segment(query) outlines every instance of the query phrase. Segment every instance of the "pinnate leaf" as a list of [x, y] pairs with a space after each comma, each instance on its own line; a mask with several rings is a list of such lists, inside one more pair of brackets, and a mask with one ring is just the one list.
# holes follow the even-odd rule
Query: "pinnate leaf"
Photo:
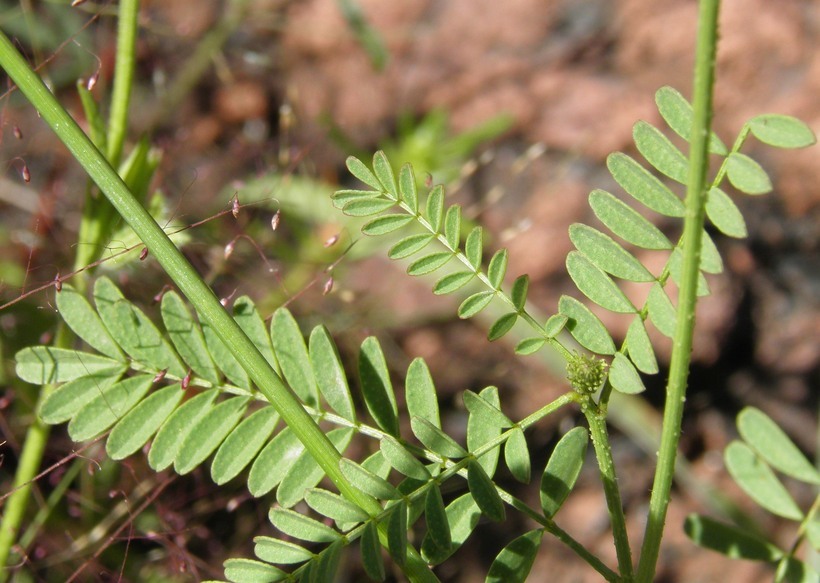
[[529, 284], [529, 276], [525, 274], [520, 276], [514, 281], [511, 292], [511, 298], [515, 307], [519, 312], [523, 310], [526, 302]]
[[244, 414], [249, 400], [248, 398], [233, 397], [228, 399], [217, 405], [201, 418], [186, 436], [174, 461], [175, 471], [181, 475], [188, 473], [200, 464], [217, 448], [236, 425]]
[[816, 143], [816, 137], [810, 127], [798, 119], [791, 116], [775, 114], [764, 114], [752, 118], [748, 123], [752, 133], [761, 141], [772, 146], [783, 148], [801, 148], [810, 146]]
[[247, 373], [234, 356], [228, 349], [219, 337], [213, 327], [203, 322], [202, 327], [203, 335], [208, 349], [215, 363], [230, 382], [239, 387], [249, 390], [251, 386], [250, 379]]
[[573, 488], [580, 474], [585, 458], [589, 438], [587, 429], [583, 427], [575, 427], [566, 433], [556, 445], [550, 457], [541, 479], [540, 488], [540, 499], [542, 509], [546, 517], [551, 518], [555, 516]]
[[737, 418], [738, 431], [745, 441], [771, 466], [787, 475], [804, 482], [812, 484], [820, 484], [820, 474], [817, 470], [807, 459], [795, 444], [771, 418], [760, 410], [753, 407], [746, 407], [740, 413]]
[[[465, 406], [471, 415], [475, 416], [478, 423], [487, 424], [497, 427], [503, 428], [512, 427], [514, 423], [498, 408], [497, 403], [490, 403], [477, 394], [467, 389], [463, 394], [463, 399]], [[492, 392], [495, 396], [494, 401], [497, 401], [497, 390]]]
[[485, 583], [524, 583], [527, 579], [538, 551], [543, 534], [543, 530], [537, 529], [528, 532], [516, 538], [505, 547], [494, 560], [488, 572]]
[[369, 336], [362, 344], [359, 352], [358, 367], [360, 382], [365, 402], [369, 412], [380, 428], [392, 435], [398, 436], [399, 432], [398, 421], [398, 411], [395, 396], [385, 358], [377, 338]]
[[377, 191], [357, 190], [337, 190], [331, 197], [334, 207], [342, 209], [350, 202], [355, 200], [370, 199], [374, 199], [379, 197], [381, 193]]
[[392, 511], [387, 518], [387, 527], [388, 551], [391, 557], [400, 567], [405, 564], [408, 545], [407, 534], [407, 508], [402, 500], [394, 506]]
[[672, 338], [676, 324], [676, 311], [671, 301], [663, 289], [660, 284], [654, 284], [651, 289], [647, 298], [647, 303], [649, 318], [658, 330], [667, 337]]
[[275, 371], [279, 374], [279, 366], [275, 357], [270, 337], [267, 332], [265, 323], [259, 313], [253, 301], [247, 296], [242, 296], [235, 301], [233, 308], [233, 317], [237, 323]]
[[524, 356], [533, 354], [542, 348], [546, 344], [547, 340], [542, 337], [532, 337], [521, 340], [514, 349], [516, 354]]
[[295, 434], [289, 427], [285, 427], [264, 447], [252, 465], [248, 478], [248, 489], [254, 497], [262, 496], [278, 485], [291, 469], [304, 451], [304, 447]]
[[559, 313], [551, 316], [546, 322], [544, 327], [545, 333], [548, 338], [553, 338], [556, 336], [565, 328], [569, 318], [564, 314]]
[[758, 195], [767, 193], [772, 190], [772, 184], [766, 172], [758, 163], [748, 156], [737, 152], [729, 154], [726, 165], [727, 176], [731, 184], [740, 191], [752, 195]]

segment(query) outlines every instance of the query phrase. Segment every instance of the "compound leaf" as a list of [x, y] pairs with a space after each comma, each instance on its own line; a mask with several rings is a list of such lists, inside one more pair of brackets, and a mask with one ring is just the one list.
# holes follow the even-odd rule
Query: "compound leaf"
[[379, 198], [359, 198], [351, 201], [345, 204], [342, 210], [345, 215], [357, 217], [363, 217], [375, 215], [383, 212], [393, 207], [395, 203], [391, 200], [387, 200]]
[[274, 355], [273, 347], [264, 322], [259, 313], [253, 301], [247, 296], [242, 296], [235, 301], [233, 308], [233, 317], [237, 323], [275, 371], [279, 372], [278, 363]]
[[512, 286], [511, 297], [513, 304], [517, 311], [521, 312], [524, 308], [526, 302], [529, 284], [529, 276], [524, 274], [515, 279]]
[[781, 550], [769, 542], [749, 532], [749, 530], [722, 523], [707, 517], [691, 513], [686, 519], [684, 525], [684, 531], [693, 542], [701, 547], [716, 551], [730, 558], [770, 562], [778, 560], [784, 554]]
[[511, 312], [501, 316], [501, 317], [492, 324], [488, 332], [488, 340], [492, 342], [501, 338], [505, 335], [512, 329], [516, 322], [518, 317], [518, 312]]
[[542, 337], [530, 337], [522, 340], [515, 346], [515, 353], [519, 355], [529, 355], [534, 353], [541, 349], [546, 344], [547, 340]]
[[724, 450], [724, 457], [727, 469], [735, 481], [758, 505], [779, 516], [789, 519], [799, 521], [803, 519], [803, 514], [790, 495], [771, 469], [748, 445], [739, 441], [734, 441]]
[[83, 376], [74, 380], [61, 385], [45, 398], [39, 413], [44, 422], [51, 424], [63, 423], [72, 417], [86, 404], [99, 395], [108, 391], [119, 379], [121, 375], [125, 370], [125, 365], [116, 374], [108, 375], [95, 375]]
[[404, 475], [418, 480], [425, 481], [430, 478], [430, 473], [422, 463], [410, 452], [394, 438], [388, 436], [381, 439], [380, 444], [380, 449], [385, 460], [394, 468]]
[[335, 520], [336, 522], [357, 523], [365, 521], [370, 518], [368, 514], [358, 506], [335, 493], [322, 489], [316, 488], [312, 488], [305, 491], [305, 500], [310, 507], [321, 515]]
[[215, 363], [230, 382], [239, 387], [249, 390], [251, 386], [250, 379], [246, 371], [242, 367], [234, 356], [228, 349], [211, 326], [203, 322], [202, 327], [203, 334], [207, 348]]
[[355, 200], [370, 199], [374, 199], [379, 197], [381, 193], [377, 191], [351, 190], [337, 190], [331, 197], [334, 207], [341, 209], [345, 207], [350, 202]]
[[660, 332], [669, 338], [673, 337], [676, 324], [676, 312], [674, 306], [661, 285], [659, 283], [653, 285], [648, 295], [646, 304], [648, 309], [648, 314], [651, 321]]
[[387, 518], [387, 526], [388, 552], [397, 565], [401, 566], [405, 565], [408, 546], [407, 533], [407, 508], [403, 500], [394, 506], [392, 511]]
[[374, 522], [368, 522], [365, 527], [360, 540], [360, 548], [362, 559], [362, 563], [366, 573], [370, 579], [379, 582], [385, 580], [385, 571], [381, 553], [381, 547], [379, 541], [377, 528]]
[[[666, 86], [659, 89], [656, 93], [655, 100], [662, 117], [674, 132], [688, 142], [691, 138], [694, 113], [691, 105], [678, 91], [671, 87]], [[718, 137], [712, 132], [710, 136], [709, 149], [711, 153], [724, 156], [728, 154], [728, 150]]]
[[450, 526], [442, 496], [438, 484], [433, 484], [428, 490], [425, 501], [425, 514], [427, 526], [427, 536], [435, 546], [443, 552], [449, 551], [452, 544]]
[[174, 461], [175, 471], [181, 475], [188, 473], [201, 463], [219, 446], [245, 413], [249, 399], [236, 397], [228, 399], [217, 405], [201, 418], [192, 428], [184, 440]]
[[488, 393], [495, 395], [493, 404], [470, 390], [463, 391], [463, 401], [465, 406], [471, 415], [475, 417], [477, 424], [488, 424], [496, 427], [503, 428], [513, 427], [514, 423], [498, 408], [497, 401], [497, 389]]

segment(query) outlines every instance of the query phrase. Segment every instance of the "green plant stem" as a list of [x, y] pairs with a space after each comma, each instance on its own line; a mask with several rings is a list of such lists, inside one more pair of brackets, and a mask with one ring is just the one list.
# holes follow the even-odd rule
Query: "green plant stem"
[[[276, 374], [252, 342], [223, 307], [216, 296], [158, 224], [133, 196], [116, 172], [27, 64], [4, 34], [0, 33], [0, 64], [105, 195], [117, 211], [135, 231], [158, 262], [196, 309], [201, 319], [213, 328], [269, 401], [343, 495], [373, 516], [382, 510], [378, 502], [354, 487], [345, 477], [339, 468], [340, 454], [304, 408], [297, 396]], [[411, 581], [436, 581], [436, 577], [414, 549], [410, 547], [404, 571]], [[386, 538], [386, 527], [379, 532]]]
[[120, 163], [124, 146], [128, 124], [128, 113], [135, 68], [135, 53], [139, 5], [139, 0], [120, 0], [119, 7], [116, 55], [114, 81], [111, 99], [111, 107], [108, 122], [107, 151], [107, 157], [111, 165], [116, 168]]
[[636, 579], [640, 583], [650, 583], [654, 576], [669, 503], [687, 385], [694, 331], [697, 284], [704, 218], [708, 164], [708, 143], [711, 125], [719, 0], [700, 0], [699, 9], [693, 101], [694, 117], [692, 132], [683, 239], [683, 266], [678, 301], [677, 317], [663, 419], [663, 428], [648, 517]]
[[586, 397], [585, 401], [581, 401], [581, 409], [589, 425], [591, 439], [595, 451], [603, 486], [612, 528], [614, 541], [620, 574], [623, 580], [630, 581], [633, 576], [632, 556], [620, 492], [618, 487], [611, 447], [608, 435], [605, 413], [595, 404], [591, 397]]

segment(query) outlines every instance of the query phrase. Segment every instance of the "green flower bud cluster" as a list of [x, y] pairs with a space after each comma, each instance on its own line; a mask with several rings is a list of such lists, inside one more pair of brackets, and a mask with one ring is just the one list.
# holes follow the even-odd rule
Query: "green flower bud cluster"
[[567, 363], [567, 377], [574, 390], [580, 394], [585, 395], [590, 395], [596, 392], [600, 387], [604, 381], [606, 374], [607, 362], [592, 355], [581, 354], [575, 352], [573, 358]]

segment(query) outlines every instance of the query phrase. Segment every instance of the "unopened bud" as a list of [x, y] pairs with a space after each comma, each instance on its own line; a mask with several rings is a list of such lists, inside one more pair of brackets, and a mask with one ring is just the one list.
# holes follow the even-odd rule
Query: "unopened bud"
[[21, 169], [21, 173], [23, 180], [28, 184], [31, 180], [31, 175], [28, 167], [24, 162]]
[[327, 239], [324, 243], [324, 247], [327, 248], [332, 246], [339, 240], [339, 236], [340, 235], [336, 234]]
[[328, 278], [323, 287], [323, 295], [326, 295], [330, 293], [333, 287], [334, 281], [333, 277], [332, 276]]
[[145, 247], [141, 250], [139, 258], [140, 261], [144, 261], [147, 257], [149, 253], [149, 251], [147, 247]]
[[193, 372], [190, 368], [188, 372], [184, 377], [181, 382], [181, 386], [182, 390], [187, 390], [190, 384], [192, 377], [192, 372]]
[[100, 72], [98, 69], [88, 80], [86, 83], [86, 89], [91, 92], [96, 85], [99, 79]]
[[229, 259], [233, 252], [235, 247], [236, 242], [235, 238], [234, 240], [232, 240], [225, 246], [223, 255], [225, 260]]
[[237, 194], [235, 194], [232, 200], [232, 209], [231, 211], [234, 218], [238, 218], [239, 213], [240, 209], [240, 205]]
[[276, 231], [279, 225], [281, 217], [281, 212], [282, 211], [278, 210], [274, 214], [271, 219], [271, 227], [273, 231]]
[[163, 369], [158, 372], [153, 379], [153, 383], [158, 383], [162, 381], [165, 377], [167, 372], [167, 369]]

